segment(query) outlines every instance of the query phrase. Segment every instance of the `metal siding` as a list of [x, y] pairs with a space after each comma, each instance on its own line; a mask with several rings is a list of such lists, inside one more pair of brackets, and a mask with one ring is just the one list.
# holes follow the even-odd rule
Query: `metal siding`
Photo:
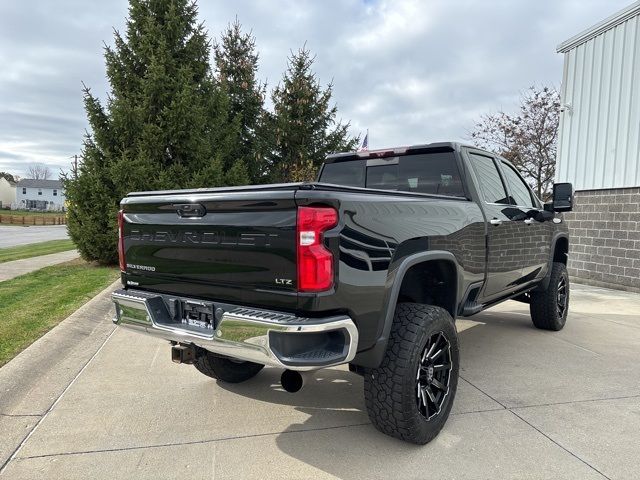
[[598, 126], [599, 87], [598, 76], [600, 69], [594, 67], [598, 64], [598, 44], [595, 42], [588, 42], [585, 46], [585, 73], [588, 77], [588, 83], [585, 87], [585, 91], [587, 95], [585, 105], [587, 111], [586, 116], [586, 141], [583, 146], [581, 157], [585, 159], [584, 168], [579, 168], [579, 175], [581, 183], [588, 181], [588, 172], [595, 170], [595, 139]]
[[558, 182], [567, 181], [572, 182], [577, 190], [631, 187], [640, 186], [640, 44], [640, 14], [565, 52], [563, 79], [561, 90], [562, 104], [569, 104], [571, 109], [566, 109], [561, 113], [556, 178]]
[[[635, 178], [637, 182], [636, 185], [640, 182], [640, 147], [640, 67], [640, 16], [636, 16], [628, 22], [631, 37], [629, 41], [630, 51], [628, 56], [630, 64], [628, 69], [630, 73], [630, 93], [627, 123], [629, 129], [627, 134], [625, 147], [627, 163], [625, 177], [630, 178]], [[635, 151], [635, 162], [631, 156]], [[631, 108], [634, 104], [637, 108]]]

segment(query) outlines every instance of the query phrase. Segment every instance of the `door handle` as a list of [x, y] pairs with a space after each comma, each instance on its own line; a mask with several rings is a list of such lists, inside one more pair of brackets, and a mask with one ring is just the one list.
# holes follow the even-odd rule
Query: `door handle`
[[534, 220], [533, 218], [528, 218], [524, 220], [524, 223], [527, 224], [532, 224]]
[[502, 220], [500, 219], [494, 218], [490, 220], [490, 224], [497, 226], [501, 225], [502, 224]]

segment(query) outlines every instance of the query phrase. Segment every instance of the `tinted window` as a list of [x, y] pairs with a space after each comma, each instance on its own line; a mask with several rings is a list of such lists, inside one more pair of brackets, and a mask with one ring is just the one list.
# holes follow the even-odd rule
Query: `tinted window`
[[340, 162], [325, 164], [322, 171], [320, 179], [321, 182], [339, 185], [359, 187], [365, 187], [365, 160], [354, 160], [352, 161]]
[[459, 173], [455, 157], [452, 153], [431, 153], [427, 154], [410, 155], [398, 157], [397, 164], [367, 167], [366, 187], [370, 188], [390, 190], [398, 190], [410, 192], [452, 196], [465, 197], [462, 181]]
[[[388, 190], [398, 190], [419, 193], [465, 197], [463, 185], [454, 154], [450, 152], [444, 153], [432, 153], [411, 155], [389, 158], [387, 164], [366, 166], [366, 160], [357, 160], [325, 165], [320, 178], [321, 182]], [[366, 180], [363, 178], [365, 174], [366, 167]]]
[[399, 168], [399, 182], [398, 189], [405, 191], [432, 194], [465, 197], [463, 185], [455, 157], [453, 153], [428, 153], [430, 154], [414, 155], [400, 157]]
[[368, 188], [390, 190], [398, 190], [398, 163], [390, 165], [372, 166], [367, 167], [366, 187]]
[[534, 207], [535, 205], [529, 190], [525, 183], [511, 166], [503, 162], [503, 170], [508, 184], [512, 199], [512, 204], [523, 206]]
[[471, 153], [470, 155], [473, 167], [476, 173], [478, 179], [479, 187], [483, 195], [485, 202], [490, 203], [509, 204], [504, 186], [496, 166], [492, 158]]

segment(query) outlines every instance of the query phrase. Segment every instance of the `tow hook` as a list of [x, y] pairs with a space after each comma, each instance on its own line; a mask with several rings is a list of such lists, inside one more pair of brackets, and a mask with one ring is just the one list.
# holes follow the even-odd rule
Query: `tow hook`
[[172, 362], [180, 364], [193, 364], [195, 357], [195, 348], [191, 345], [176, 344], [171, 347], [171, 356]]

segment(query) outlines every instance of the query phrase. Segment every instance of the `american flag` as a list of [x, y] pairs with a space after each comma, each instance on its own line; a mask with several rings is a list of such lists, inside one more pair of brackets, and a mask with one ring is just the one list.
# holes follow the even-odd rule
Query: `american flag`
[[358, 151], [368, 151], [368, 129], [367, 132]]

